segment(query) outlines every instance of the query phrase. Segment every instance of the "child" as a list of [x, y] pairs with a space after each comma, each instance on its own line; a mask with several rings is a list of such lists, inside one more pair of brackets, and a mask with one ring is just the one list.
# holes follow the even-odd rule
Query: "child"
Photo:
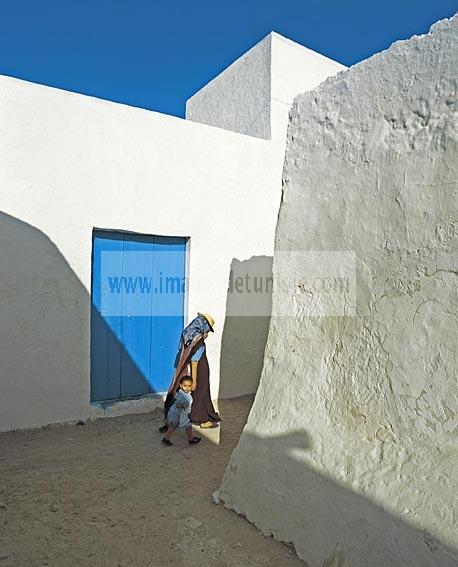
[[189, 419], [189, 414], [191, 410], [192, 398], [191, 392], [192, 388], [192, 380], [190, 376], [183, 376], [180, 380], [180, 385], [174, 400], [173, 404], [170, 408], [167, 415], [167, 420], [168, 428], [162, 441], [163, 445], [170, 446], [174, 444], [169, 440], [171, 436], [177, 428], [185, 429], [189, 444], [196, 444], [200, 442], [202, 438], [193, 436], [193, 433], [191, 423]]

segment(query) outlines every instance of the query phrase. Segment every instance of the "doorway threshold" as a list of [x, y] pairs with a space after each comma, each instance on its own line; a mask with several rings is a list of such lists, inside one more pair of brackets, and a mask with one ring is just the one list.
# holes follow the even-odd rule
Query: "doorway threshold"
[[131, 414], [147, 413], [159, 409], [162, 411], [166, 393], [149, 394], [144, 396], [127, 399], [121, 399], [92, 402], [90, 406], [90, 419], [97, 419], [107, 417], [114, 417]]

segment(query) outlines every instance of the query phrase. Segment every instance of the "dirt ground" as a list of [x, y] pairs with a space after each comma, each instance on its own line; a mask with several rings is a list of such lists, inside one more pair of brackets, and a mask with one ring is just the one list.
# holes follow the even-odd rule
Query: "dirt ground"
[[85, 426], [67, 425], [0, 434], [0, 567], [67, 566], [119, 566], [248, 567], [304, 566], [289, 547], [263, 536], [243, 518], [219, 505], [212, 504], [212, 494], [218, 488], [225, 466], [243, 428], [251, 403], [251, 397], [221, 402], [219, 407], [223, 420], [219, 445], [208, 438], [193, 447], [188, 445], [183, 434], [176, 434], [173, 447], [162, 447], [158, 428], [161, 412], [86, 422]]

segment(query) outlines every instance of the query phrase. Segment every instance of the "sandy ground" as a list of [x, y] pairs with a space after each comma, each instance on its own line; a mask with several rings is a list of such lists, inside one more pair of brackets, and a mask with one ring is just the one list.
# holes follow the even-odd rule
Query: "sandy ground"
[[0, 567], [67, 566], [119, 566], [248, 567], [304, 566], [289, 547], [263, 536], [243, 518], [219, 505], [212, 504], [211, 495], [218, 487], [226, 464], [244, 425], [251, 402], [250, 397], [221, 402], [219, 409], [224, 421], [220, 434], [220, 445], [215, 444], [218, 433], [211, 431], [212, 440], [205, 439], [197, 446], [188, 446], [183, 433], [175, 435], [173, 447], [162, 447], [157, 429], [161, 412], [86, 422], [85, 426], [67, 425], [0, 434]]

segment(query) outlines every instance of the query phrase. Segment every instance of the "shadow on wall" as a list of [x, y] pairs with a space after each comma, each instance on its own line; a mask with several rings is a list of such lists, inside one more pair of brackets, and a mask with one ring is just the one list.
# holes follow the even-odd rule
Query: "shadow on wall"
[[[241, 441], [234, 451], [224, 477], [220, 494], [221, 499], [231, 508], [246, 516], [250, 522], [253, 517], [274, 519], [274, 525], [256, 525], [266, 535], [272, 535], [278, 540], [293, 543], [299, 556], [310, 566], [333, 567], [455, 567], [458, 563], [458, 552], [446, 546], [427, 531], [416, 529], [364, 497], [338, 485], [312, 469], [310, 456], [311, 440], [307, 432], [302, 430], [282, 435], [261, 438], [245, 430]], [[259, 468], [259, 462], [268, 462], [270, 471], [266, 472]], [[234, 503], [229, 494], [237, 495]], [[237, 458], [243, 451], [244, 459]], [[349, 541], [349, 532], [353, 535]]]
[[221, 346], [219, 398], [223, 399], [255, 393], [259, 383], [263, 364], [264, 352], [268, 334], [270, 319], [272, 299], [272, 257], [266, 256], [255, 256], [248, 260], [242, 261], [235, 259], [231, 262], [226, 305], [226, 313], [223, 330]]
[[[90, 296], [59, 250], [44, 233], [30, 225], [8, 214], [0, 213], [0, 359], [1, 363], [0, 400], [0, 430], [6, 430], [38, 426], [50, 423], [88, 418], [90, 394]], [[135, 363], [118, 343], [118, 352], [135, 370]], [[112, 343], [118, 341], [105, 323], [104, 331]]]

